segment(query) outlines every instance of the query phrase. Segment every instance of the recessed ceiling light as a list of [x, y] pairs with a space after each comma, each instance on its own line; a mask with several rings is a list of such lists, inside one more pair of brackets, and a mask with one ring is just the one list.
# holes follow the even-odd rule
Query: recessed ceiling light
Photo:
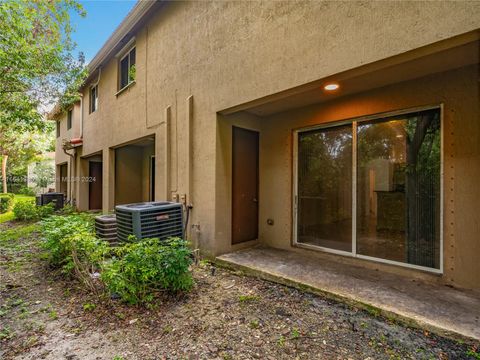
[[329, 83], [324, 86], [324, 89], [328, 91], [333, 91], [338, 89], [339, 87], [340, 86], [336, 83]]

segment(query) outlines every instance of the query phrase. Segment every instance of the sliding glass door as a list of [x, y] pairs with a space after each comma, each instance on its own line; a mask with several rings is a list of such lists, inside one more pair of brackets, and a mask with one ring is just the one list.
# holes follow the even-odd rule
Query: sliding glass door
[[344, 125], [312, 129], [297, 132], [296, 187], [296, 209], [295, 240], [296, 244], [318, 247], [329, 251], [340, 252], [359, 257], [376, 259], [381, 261], [407, 264], [418, 267], [441, 271], [441, 147], [440, 108], [399, 115], [356, 120]]
[[339, 250], [351, 252], [352, 246], [351, 238], [352, 220], [352, 174], [351, 170], [352, 156], [352, 124], [348, 125], [326, 128], [299, 133], [298, 140], [298, 242]]

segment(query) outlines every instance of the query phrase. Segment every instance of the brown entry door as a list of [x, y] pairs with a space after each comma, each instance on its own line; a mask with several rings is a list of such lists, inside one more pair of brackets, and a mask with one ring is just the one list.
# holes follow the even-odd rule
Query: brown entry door
[[258, 189], [259, 167], [259, 132], [233, 127], [232, 170], [232, 244], [258, 239]]
[[90, 161], [89, 164], [89, 210], [95, 210], [102, 209], [102, 162], [96, 162]]

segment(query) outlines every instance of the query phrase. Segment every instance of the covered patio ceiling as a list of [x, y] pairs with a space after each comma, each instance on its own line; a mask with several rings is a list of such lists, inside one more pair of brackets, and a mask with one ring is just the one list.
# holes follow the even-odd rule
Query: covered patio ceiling
[[[425, 76], [479, 63], [479, 32], [473, 32], [433, 44], [389, 58], [346, 71], [293, 88], [242, 104], [220, 111], [223, 116], [243, 111], [262, 117], [297, 108], [329, 101], [345, 96], [350, 95]], [[338, 84], [339, 88], [333, 91], [325, 91], [324, 86], [331, 83]]]

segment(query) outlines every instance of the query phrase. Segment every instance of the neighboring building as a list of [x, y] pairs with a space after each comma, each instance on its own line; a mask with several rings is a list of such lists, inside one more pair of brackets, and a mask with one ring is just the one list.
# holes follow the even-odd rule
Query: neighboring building
[[[335, 260], [434, 280], [461, 287], [480, 289], [480, 204], [479, 38], [480, 2], [189, 2], [139, 2], [90, 63], [90, 74], [82, 90], [83, 100], [73, 107], [71, 129], [67, 129], [68, 114], [56, 114], [59, 125], [56, 165], [58, 177], [71, 176], [77, 181], [56, 183], [81, 210], [96, 209], [111, 211], [116, 204], [153, 200], [179, 200], [193, 205], [188, 236], [205, 254], [216, 255], [259, 244]], [[62, 150], [62, 140], [74, 139], [68, 146], [71, 157]]]
[[48, 153], [42, 154], [41, 158], [34, 162], [28, 165], [27, 170], [27, 186], [35, 191], [40, 192], [38, 193], [43, 193], [47, 192], [56, 188], [56, 184], [55, 177], [52, 176], [51, 182], [44, 187], [38, 187], [36, 179], [37, 175], [35, 173], [35, 168], [40, 165], [40, 166], [51, 167], [55, 173], [56, 161], [55, 163], [56, 153], [54, 152], [46, 152]]

